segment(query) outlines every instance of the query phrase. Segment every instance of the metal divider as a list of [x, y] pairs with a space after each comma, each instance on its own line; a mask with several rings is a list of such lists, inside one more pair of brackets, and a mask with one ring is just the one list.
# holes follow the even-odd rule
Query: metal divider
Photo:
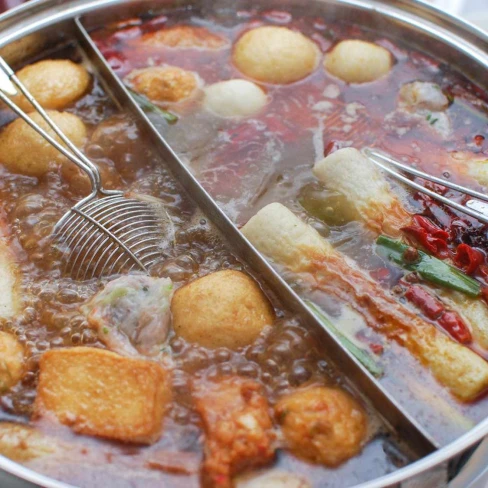
[[324, 328], [301, 299], [241, 233], [197, 180], [157, 130], [143, 111], [134, 100], [121, 81], [109, 66], [86, 30], [80, 18], [75, 18], [76, 36], [84, 53], [96, 72], [107, 93], [117, 105], [130, 113], [148, 136], [157, 149], [176, 179], [192, 199], [213, 223], [240, 258], [259, 274], [288, 309], [295, 313], [306, 326], [317, 338], [338, 371], [343, 372], [347, 378], [351, 380], [356, 390], [370, 403], [392, 431], [404, 440], [415, 456], [422, 457], [435, 451], [439, 446], [436, 442], [414, 418], [406, 412], [386, 390], [342, 345], [328, 330]]

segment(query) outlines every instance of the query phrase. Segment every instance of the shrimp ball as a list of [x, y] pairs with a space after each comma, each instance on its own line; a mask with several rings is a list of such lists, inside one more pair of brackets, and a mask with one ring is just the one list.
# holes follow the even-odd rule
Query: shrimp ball
[[199, 344], [208, 348], [226, 347], [232, 349], [236, 349], [252, 343], [266, 326], [272, 325], [274, 318], [274, 312], [268, 300], [254, 280], [244, 273], [233, 270], [224, 270], [209, 274], [192, 282], [176, 291], [172, 300], [171, 309], [173, 317], [173, 325], [175, 333], [190, 342]]
[[374, 81], [389, 73], [393, 64], [393, 57], [388, 50], [378, 45], [372, 43], [359, 40], [346, 40], [338, 43], [327, 55], [324, 62], [324, 66], [327, 71], [334, 76], [348, 83], [362, 83]]
[[[46, 109], [62, 109], [78, 99], [87, 91], [90, 84], [90, 75], [84, 67], [69, 60], [44, 60], [24, 67], [15, 74], [27, 88], [38, 102]], [[19, 93], [13, 100], [25, 111], [30, 111], [34, 108], [23, 95]]]
[[10, 388], [21, 379], [24, 369], [24, 351], [23, 347], [17, 339], [11, 334], [3, 332], [0, 332], [0, 393], [4, 392]]
[[204, 107], [209, 111], [221, 117], [244, 117], [253, 115], [257, 113], [264, 107], [267, 102], [267, 96], [262, 89], [255, 84], [249, 81], [240, 79], [235, 79], [216, 83], [205, 88], [204, 93]]
[[314, 387], [309, 389], [300, 390], [284, 397], [276, 404], [275, 411], [289, 448], [298, 457], [317, 463], [321, 463], [327, 466], [334, 467], [359, 453], [367, 431], [366, 416], [362, 408], [352, 396], [344, 391], [336, 388], [322, 387]]
[[145, 34], [142, 38], [143, 44], [153, 47], [188, 48], [213, 49], [219, 49], [227, 45], [228, 41], [224, 38], [202, 27], [184, 26], [176, 26], [168, 28], [164, 28], [155, 32]]
[[135, 70], [128, 75], [127, 80], [134, 90], [144, 95], [152, 101], [162, 103], [170, 103], [179, 102], [190, 98], [196, 91], [199, 85], [199, 80], [196, 74], [174, 66], [160, 66]]
[[314, 42], [300, 33], [284, 27], [270, 26], [266, 26], [253, 29], [245, 33], [237, 42], [234, 47], [233, 58], [234, 63], [239, 70], [247, 76], [263, 82], [275, 84], [285, 84], [297, 81], [311, 74], [315, 69], [318, 63], [319, 51]]
[[[10, 171], [31, 176], [41, 176], [53, 168], [66, 162], [67, 158], [63, 155], [25, 122], [21, 119], [16, 119], [0, 132], [0, 163], [4, 164]], [[48, 111], [49, 115], [65, 134], [76, 146], [81, 147], [86, 137], [86, 128], [81, 119], [74, 115], [66, 112]], [[31, 118], [52, 136], [61, 142], [54, 132], [38, 113], [31, 113]]]

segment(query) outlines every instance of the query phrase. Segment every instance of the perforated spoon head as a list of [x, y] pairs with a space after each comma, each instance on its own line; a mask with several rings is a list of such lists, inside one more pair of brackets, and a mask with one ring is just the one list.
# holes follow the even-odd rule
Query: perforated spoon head
[[148, 272], [150, 267], [157, 261], [174, 241], [174, 229], [170, 218], [159, 200], [151, 197], [137, 196], [125, 196], [122, 192], [99, 198], [94, 196], [83, 200], [73, 207], [61, 218], [54, 229], [53, 236], [64, 255], [66, 273], [74, 279], [83, 280], [137, 270]]

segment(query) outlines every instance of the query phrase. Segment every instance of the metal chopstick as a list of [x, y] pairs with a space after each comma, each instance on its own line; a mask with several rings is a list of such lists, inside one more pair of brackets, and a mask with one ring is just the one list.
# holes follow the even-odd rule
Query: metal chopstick
[[[409, 186], [457, 210], [477, 219], [482, 222], [488, 224], [488, 215], [453, 201], [411, 180], [384, 164], [383, 161], [396, 167], [407, 173], [416, 175], [425, 179], [442, 185], [449, 188], [479, 199], [488, 202], [488, 196], [478, 192], [433, 176], [405, 165], [393, 159], [389, 156], [382, 152], [368, 148], [363, 148], [362, 153], [370, 160], [389, 174]], [[468, 204], [474, 201], [469, 200]], [[486, 211], [488, 212], [488, 206]]]

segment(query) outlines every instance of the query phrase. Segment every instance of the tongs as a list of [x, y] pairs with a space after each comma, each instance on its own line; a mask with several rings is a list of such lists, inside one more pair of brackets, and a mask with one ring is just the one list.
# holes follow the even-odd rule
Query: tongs
[[[147, 273], [150, 267], [162, 254], [164, 241], [171, 240], [173, 229], [171, 221], [160, 201], [151, 197], [138, 196], [133, 198], [118, 190], [108, 190], [103, 188], [98, 168], [65, 135], [17, 77], [5, 60], [0, 57], [0, 99], [32, 128], [53, 146], [88, 175], [92, 188], [91, 194], [80, 201], [61, 217], [54, 228], [53, 235], [60, 249], [65, 253], [66, 271], [76, 279], [86, 279], [136, 269]], [[64, 144], [59, 143], [34, 121], [8, 97], [17, 95], [17, 87]]]
[[[477, 219], [483, 223], [488, 224], [488, 204], [483, 202], [488, 202], [488, 196], [484, 194], [463, 186], [455, 184], [444, 179], [433, 176], [401, 163], [382, 151], [370, 148], [363, 148], [362, 152], [366, 157], [383, 170], [398, 180], [415, 189], [457, 210]], [[451, 189], [475, 198], [467, 200], [465, 204], [461, 204], [435, 192], [415, 182], [391, 168], [392, 166], [404, 172], [438, 184]]]

